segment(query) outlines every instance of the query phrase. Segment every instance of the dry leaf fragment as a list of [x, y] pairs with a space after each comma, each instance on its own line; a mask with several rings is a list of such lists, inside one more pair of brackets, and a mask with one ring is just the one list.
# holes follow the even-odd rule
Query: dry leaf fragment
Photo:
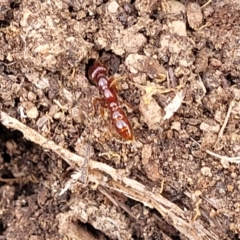
[[162, 118], [165, 120], [171, 118], [175, 112], [179, 109], [185, 96], [184, 95], [183, 91], [182, 90], [178, 92], [177, 91], [176, 95], [170, 103], [166, 106], [164, 110], [166, 111], [164, 112], [166, 112], [164, 117]]

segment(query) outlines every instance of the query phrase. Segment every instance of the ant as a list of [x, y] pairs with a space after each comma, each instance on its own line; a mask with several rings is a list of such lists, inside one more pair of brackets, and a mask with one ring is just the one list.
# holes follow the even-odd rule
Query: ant
[[93, 65], [89, 68], [88, 72], [88, 76], [90, 80], [96, 84], [99, 90], [103, 96], [103, 99], [99, 100], [102, 102], [102, 107], [106, 107], [110, 110], [112, 122], [117, 132], [123, 139], [132, 141], [133, 139], [133, 133], [131, 125], [126, 115], [123, 110], [120, 106], [118, 102], [117, 93], [116, 89], [113, 85], [113, 78], [108, 78], [107, 73], [108, 72], [107, 68], [102, 62], [98, 60], [99, 61], [95, 61]]

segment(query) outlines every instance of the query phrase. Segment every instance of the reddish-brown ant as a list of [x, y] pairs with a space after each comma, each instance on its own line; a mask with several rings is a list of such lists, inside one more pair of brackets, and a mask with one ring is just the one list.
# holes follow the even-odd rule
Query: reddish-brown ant
[[126, 115], [123, 110], [119, 105], [116, 90], [114, 86], [113, 78], [108, 78], [107, 75], [107, 68], [103, 63], [99, 61], [95, 61], [93, 65], [89, 68], [88, 73], [88, 75], [89, 79], [95, 83], [99, 89], [103, 96], [103, 100], [102, 98], [104, 108], [106, 106], [110, 110], [111, 118], [112, 121], [115, 128], [117, 132], [123, 139], [128, 140], [133, 140], [133, 134], [131, 125]]

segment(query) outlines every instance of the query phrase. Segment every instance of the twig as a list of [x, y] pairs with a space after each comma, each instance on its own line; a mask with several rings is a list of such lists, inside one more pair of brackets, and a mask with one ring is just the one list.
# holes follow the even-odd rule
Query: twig
[[236, 163], [240, 163], [240, 156], [236, 157], [232, 157], [224, 156], [217, 154], [209, 150], [206, 150], [206, 152], [210, 155], [220, 159], [225, 160], [229, 162]]
[[90, 150], [90, 145], [87, 145], [86, 150], [85, 158], [84, 161], [81, 171], [82, 175], [81, 173], [80, 181], [83, 183], [87, 183], [88, 177], [89, 162]]
[[203, 8], [205, 7], [212, 2], [212, 0], [208, 0], [205, 4], [200, 7]]
[[199, 74], [198, 73], [198, 78], [197, 82], [200, 87], [202, 88], [204, 95], [206, 95], [207, 91], [205, 86], [204, 83], [203, 83], [201, 78]]
[[225, 128], [228, 122], [232, 109], [234, 105], [234, 101], [235, 103], [234, 99], [230, 102], [229, 106], [228, 111], [225, 118], [224, 122], [218, 134], [217, 140], [216, 141], [213, 147], [215, 148], [218, 143], [220, 140], [223, 134]]
[[116, 206], [121, 208], [129, 214], [132, 218], [137, 219], [137, 218], [129, 208], [124, 204], [119, 201], [115, 200], [112, 195], [111, 195], [107, 189], [101, 186], [98, 186], [98, 190], [104, 195]]
[[202, 200], [200, 199], [196, 202], [194, 212], [195, 210], [195, 216], [193, 217], [193, 221], [196, 221], [197, 218], [201, 216], [200, 207], [201, 202], [202, 204]]

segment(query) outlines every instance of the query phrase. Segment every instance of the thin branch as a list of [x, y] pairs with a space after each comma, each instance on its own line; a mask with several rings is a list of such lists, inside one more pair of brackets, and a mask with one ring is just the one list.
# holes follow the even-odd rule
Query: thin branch
[[231, 112], [235, 102], [235, 99], [234, 99], [230, 102], [229, 106], [228, 111], [225, 118], [224, 122], [218, 134], [217, 140], [216, 141], [214, 145], [214, 149], [215, 147], [218, 143], [223, 135], [224, 129], [225, 129], [229, 119]]
[[225, 160], [232, 163], [240, 163], [240, 156], [236, 157], [232, 157], [224, 156], [217, 154], [209, 150], [206, 150], [206, 151], [209, 155], [213, 156], [222, 160]]
[[204, 8], [212, 2], [212, 0], [208, 0], [205, 4], [200, 7], [203, 8]]

